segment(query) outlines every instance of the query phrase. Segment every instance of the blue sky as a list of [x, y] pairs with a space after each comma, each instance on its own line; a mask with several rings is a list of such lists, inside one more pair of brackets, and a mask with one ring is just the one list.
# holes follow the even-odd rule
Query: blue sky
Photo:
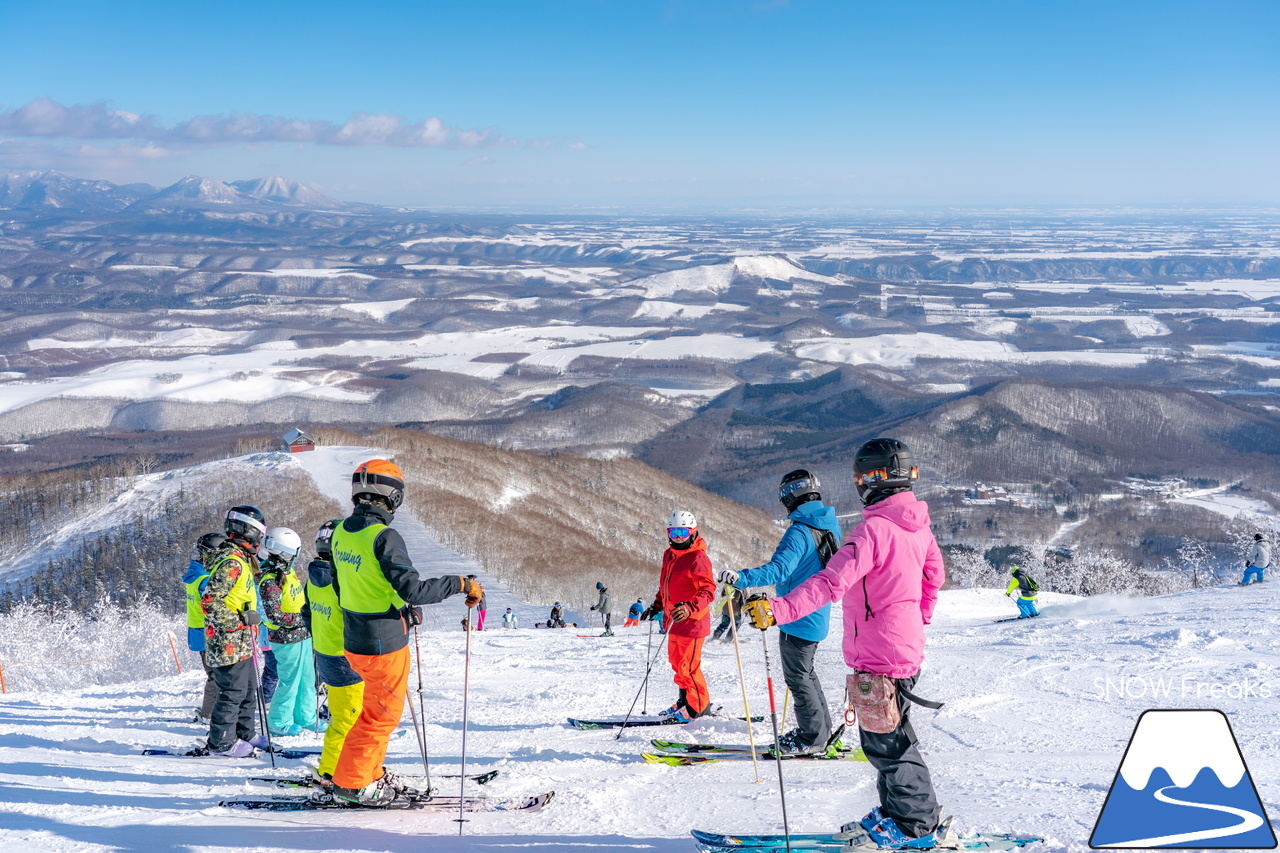
[[342, 199], [419, 206], [620, 208], [656, 205], [708, 208], [908, 206], [922, 204], [1275, 204], [1280, 201], [1280, 2], [907, 2], [903, 0], [544, 0], [352, 3], [320, 2], [119, 3], [4, 0], [0, 4], [0, 169], [55, 168], [77, 176], [165, 184], [192, 173], [228, 181], [281, 173]]

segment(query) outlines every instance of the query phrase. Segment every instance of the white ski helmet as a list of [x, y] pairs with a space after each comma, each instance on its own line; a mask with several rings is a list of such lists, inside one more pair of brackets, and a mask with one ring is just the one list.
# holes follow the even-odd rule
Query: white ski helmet
[[276, 527], [268, 530], [263, 541], [262, 550], [266, 555], [275, 557], [285, 564], [291, 564], [301, 551], [301, 539], [295, 531], [286, 527]]
[[691, 512], [683, 510], [678, 510], [671, 513], [667, 520], [666, 525], [667, 529], [674, 528], [684, 528], [697, 529], [697, 522], [695, 516]]

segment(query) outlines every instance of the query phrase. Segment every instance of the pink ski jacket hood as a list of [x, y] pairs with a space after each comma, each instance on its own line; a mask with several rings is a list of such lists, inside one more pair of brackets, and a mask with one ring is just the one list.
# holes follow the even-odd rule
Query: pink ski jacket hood
[[901, 679], [917, 673], [923, 660], [925, 643], [924, 626], [930, 622], [945, 575], [941, 554], [931, 530], [927, 505], [909, 492], [901, 492], [863, 509], [864, 520], [852, 530], [825, 568], [785, 596], [769, 601], [778, 624], [793, 622], [831, 602], [843, 600], [844, 639], [843, 652], [848, 667]]

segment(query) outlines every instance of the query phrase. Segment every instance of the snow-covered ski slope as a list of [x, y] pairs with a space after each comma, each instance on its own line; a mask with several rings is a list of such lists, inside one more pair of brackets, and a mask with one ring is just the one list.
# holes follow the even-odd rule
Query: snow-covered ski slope
[[[268, 762], [141, 758], [142, 747], [186, 747], [203, 737], [199, 727], [177, 722], [197, 700], [199, 673], [75, 691], [11, 694], [0, 698], [0, 841], [13, 851], [443, 851], [693, 851], [687, 830], [775, 832], [782, 828], [774, 766], [761, 764], [759, 785], [749, 761], [680, 768], [647, 765], [639, 756], [652, 736], [740, 743], [745, 723], [704, 719], [685, 728], [615, 732], [570, 730], [564, 718], [624, 713], [641, 685], [648, 629], [619, 629], [614, 639], [578, 638], [575, 631], [496, 630], [473, 635], [467, 769], [502, 772], [483, 792], [501, 796], [557, 791], [555, 800], [539, 814], [473, 814], [462, 840], [450, 814], [419, 812], [248, 813], [217, 808], [218, 800], [251, 792], [244, 778], [269, 769]], [[1255, 586], [1205, 589], [1157, 599], [1076, 599], [1045, 594], [1039, 620], [992, 624], [1014, 608], [997, 590], [944, 592], [932, 627], [920, 695], [948, 702], [940, 712], [915, 710], [915, 722], [945, 810], [963, 831], [1029, 832], [1047, 838], [1036, 850], [1083, 851], [1137, 718], [1147, 708], [1219, 708], [1228, 714], [1263, 802], [1273, 818], [1280, 815], [1280, 744], [1278, 740], [1280, 581]], [[441, 629], [422, 634], [424, 696], [433, 770], [457, 773], [460, 758], [464, 645], [461, 601], [453, 599], [427, 609]], [[783, 766], [793, 831], [824, 831], [865, 813], [875, 801], [872, 769], [861, 762], [789, 762]], [[714, 700], [741, 714], [733, 645], [708, 644], [704, 663]], [[767, 709], [760, 633], [747, 628], [742, 647], [753, 714]], [[837, 628], [819, 651], [818, 662], [833, 708], [840, 704], [844, 675]], [[409, 774], [421, 766], [408, 724], [393, 737], [389, 766]], [[675, 698], [662, 654], [647, 695], [650, 713]], [[1171, 744], [1183, 764], [1196, 743]], [[319, 745], [316, 735], [289, 739], [288, 746]], [[301, 773], [302, 762], [281, 760], [280, 766]], [[756, 726], [757, 739], [768, 738], [768, 722]]]

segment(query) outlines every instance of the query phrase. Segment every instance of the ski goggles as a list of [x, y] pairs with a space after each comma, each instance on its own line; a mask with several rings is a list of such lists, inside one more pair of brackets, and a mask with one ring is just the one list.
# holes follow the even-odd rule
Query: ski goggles
[[674, 527], [672, 528], [668, 528], [668, 537], [671, 539], [685, 539], [692, 535], [693, 529], [688, 527]]
[[905, 476], [901, 469], [895, 469], [892, 473], [886, 469], [877, 469], [872, 471], [855, 474], [855, 484], [860, 486], [865, 485], [871, 485], [890, 480], [913, 480], [919, 478], [918, 467], [912, 466]]

